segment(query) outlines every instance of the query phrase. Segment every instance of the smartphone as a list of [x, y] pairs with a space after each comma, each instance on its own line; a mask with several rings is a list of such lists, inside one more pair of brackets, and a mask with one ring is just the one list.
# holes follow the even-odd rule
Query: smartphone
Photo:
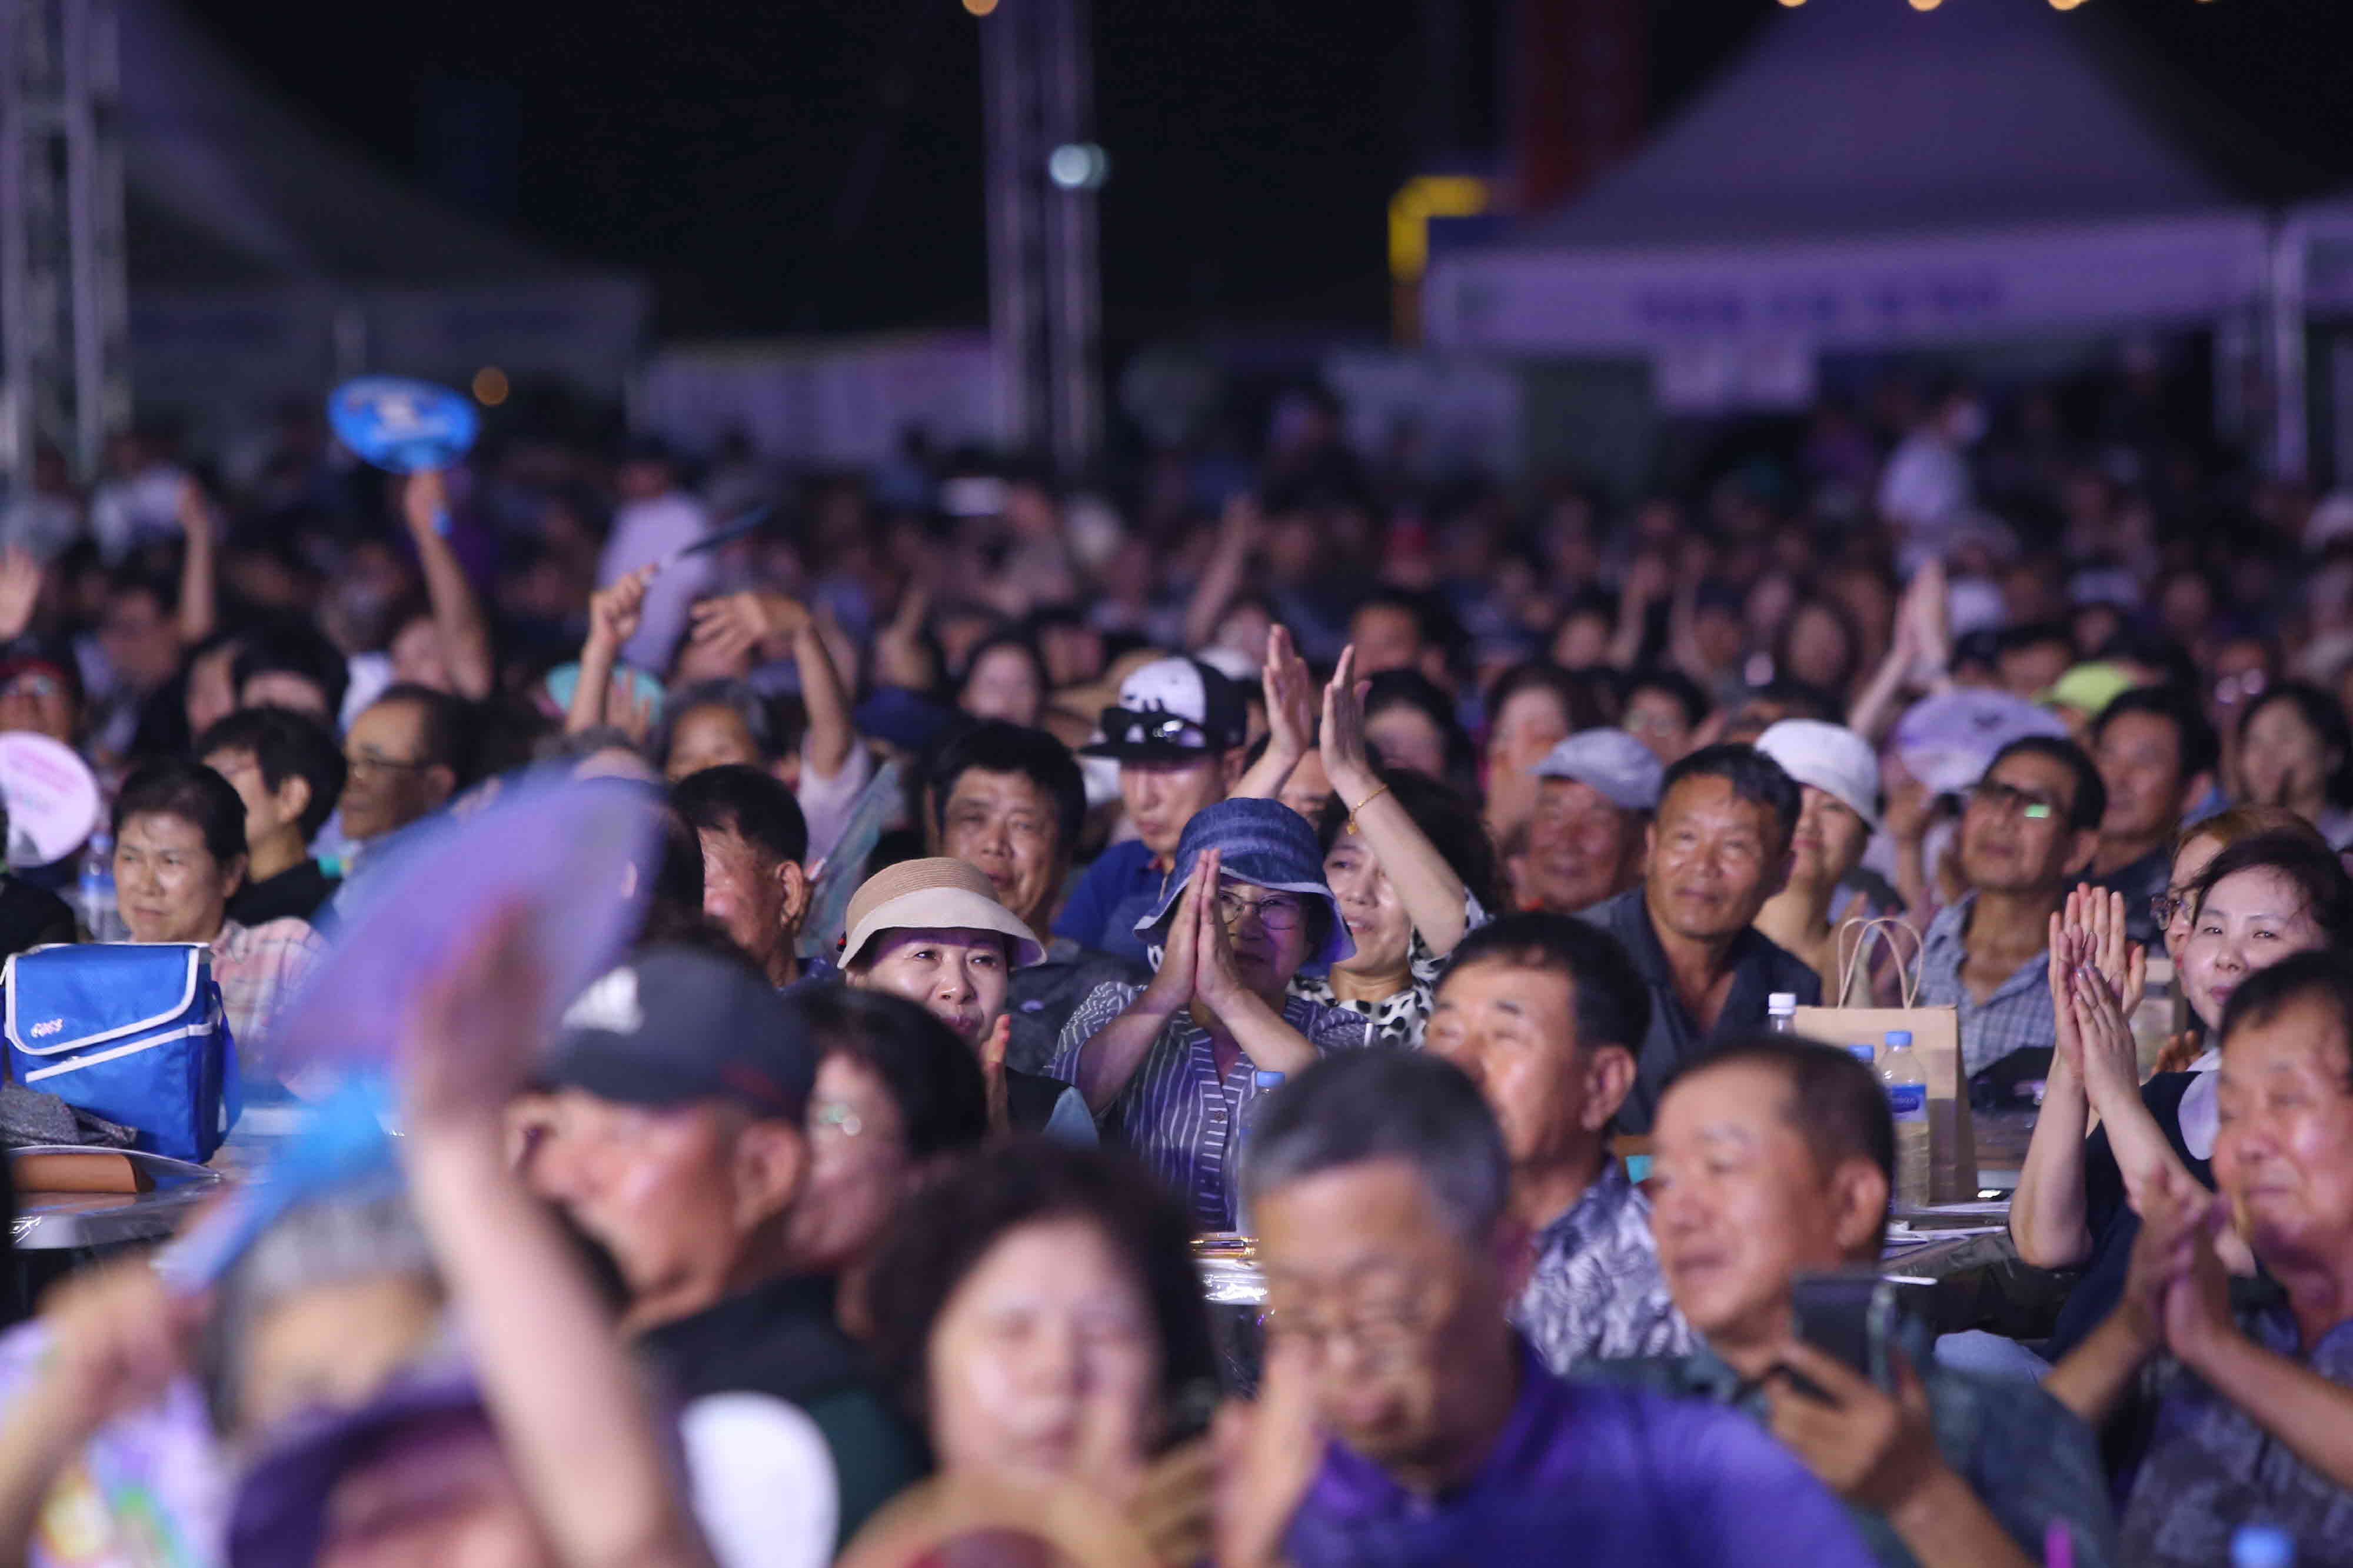
[[1894, 1387], [1889, 1347], [1894, 1332], [1897, 1310], [1895, 1284], [1865, 1268], [1802, 1273], [1792, 1281], [1792, 1300], [1796, 1331], [1801, 1340], [1838, 1360], [1886, 1391]]

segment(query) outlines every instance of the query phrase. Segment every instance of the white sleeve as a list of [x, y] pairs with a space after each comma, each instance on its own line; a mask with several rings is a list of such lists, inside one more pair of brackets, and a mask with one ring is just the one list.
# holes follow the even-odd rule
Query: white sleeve
[[855, 738], [841, 772], [830, 776], [819, 773], [804, 761], [796, 796], [802, 810], [808, 837], [808, 862], [828, 857], [838, 844], [859, 799], [876, 772], [872, 757], [861, 739]]
[[824, 1568], [834, 1557], [839, 1520], [839, 1479], [829, 1449], [817, 1425], [796, 1405], [765, 1394], [737, 1392], [705, 1396], [689, 1403], [680, 1417], [695, 1513], [720, 1568]]

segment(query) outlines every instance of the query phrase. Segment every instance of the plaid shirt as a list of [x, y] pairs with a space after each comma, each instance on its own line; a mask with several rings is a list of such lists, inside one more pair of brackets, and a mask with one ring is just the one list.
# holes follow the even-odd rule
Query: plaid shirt
[[[2313, 1469], [2252, 1416], [2179, 1363], [2166, 1359], [2152, 1373], [2160, 1392], [2149, 1444], [2124, 1507], [2121, 1534], [2128, 1561], [2164, 1568], [2228, 1562], [2231, 1538], [2237, 1525], [2259, 1518], [2282, 1525], [2294, 1539], [2299, 1564], [2353, 1564], [2353, 1494]], [[2299, 1329], [2284, 1305], [2241, 1309], [2240, 1327], [2257, 1343], [2340, 1385], [2353, 1386], [2353, 1320], [2328, 1331], [2308, 1355], [2298, 1352]]]
[[325, 943], [306, 921], [289, 917], [250, 927], [227, 920], [211, 944], [211, 967], [238, 1051], [240, 1069], [248, 1079], [275, 1079], [278, 1075], [266, 1049], [269, 1026], [276, 1012], [327, 948]]
[[[1961, 1372], [1935, 1363], [1932, 1336], [1916, 1321], [1905, 1321], [1895, 1338], [1926, 1387], [1936, 1443], [1942, 1457], [2031, 1562], [2042, 1562], [2047, 1532], [2055, 1521], [2067, 1529], [2078, 1568], [2100, 1568], [2141, 1558], [2120, 1556], [2104, 1466], [2092, 1432], [2063, 1405], [2031, 1381]], [[1763, 1385], [1748, 1384], [1704, 1344], [1688, 1356], [1588, 1364], [1578, 1374], [1733, 1406], [1762, 1423], [1768, 1419]], [[1916, 1562], [1884, 1515], [1850, 1505], [1849, 1515], [1883, 1568], [1916, 1568]]]
[[[1244, 1053], [1222, 1078], [1218, 1070], [1210, 1035], [1187, 1014], [1178, 1014], [1162, 1029], [1118, 1098], [1096, 1118], [1103, 1131], [1132, 1148], [1187, 1204], [1196, 1225], [1209, 1232], [1235, 1228], [1235, 1201], [1227, 1166], [1243, 1105], [1255, 1097], [1254, 1065]], [[1082, 1053], [1092, 1037], [1124, 1012], [1145, 987], [1113, 981], [1096, 987], [1066, 1023], [1046, 1076], [1075, 1084]], [[1370, 1045], [1369, 1023], [1358, 1014], [1290, 996], [1283, 1001], [1282, 1018], [1320, 1055]]]
[[2048, 982], [2046, 954], [2040, 952], [2021, 965], [1982, 1003], [1977, 1001], [1961, 976], [1967, 957], [1966, 936], [1976, 897], [1973, 892], [1936, 913], [1924, 938], [1920, 963], [1918, 999], [1923, 1005], [1950, 1005], [1957, 1008], [1959, 1041], [1965, 1072], [1972, 1075], [2020, 1049], [2055, 1047], [2055, 1024]]
[[1578, 1199], [1538, 1235], [1531, 1274], [1510, 1317], [1554, 1371], [1564, 1373], [1586, 1361], [1685, 1354], [1696, 1346], [1694, 1337], [1668, 1296], [1659, 1267], [1647, 1200], [1612, 1157]]

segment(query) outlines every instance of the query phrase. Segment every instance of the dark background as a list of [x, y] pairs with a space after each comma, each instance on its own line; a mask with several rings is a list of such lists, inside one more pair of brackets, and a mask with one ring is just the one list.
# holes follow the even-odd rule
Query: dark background
[[[289, 6], [281, 0], [205, 0], [199, 18], [301, 110], [427, 184], [566, 253], [638, 267], [656, 281], [665, 337], [977, 324], [986, 315], [977, 21], [955, 0], [791, 0], [754, 6], [611, 0], [594, 7], [416, 0], [358, 31], [347, 6]], [[1498, 140], [1498, 0], [1456, 0], [1435, 37], [1429, 5], [1401, 0], [1094, 0], [1097, 124], [1113, 170], [1100, 211], [1106, 335], [1115, 344], [1180, 331], [1279, 323], [1382, 331], [1388, 318], [1383, 220], [1389, 194], [1417, 166]], [[2353, 181], [2353, 95], [2343, 90], [2353, 10], [2340, 0], [2087, 0], [2102, 20], [2305, 163], [2269, 195]], [[1651, 0], [1649, 101], [1655, 123], [1777, 9], [1771, 0]], [[1946, 0], [1957, 8], [2018, 0]], [[2176, 92], [2175, 108], [2212, 112]]]

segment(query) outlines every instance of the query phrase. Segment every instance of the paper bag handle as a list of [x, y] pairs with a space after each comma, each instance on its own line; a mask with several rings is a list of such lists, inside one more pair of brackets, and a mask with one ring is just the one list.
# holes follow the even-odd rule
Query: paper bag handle
[[[1860, 917], [1842, 922], [1836, 935], [1839, 982], [1836, 999], [1830, 1005], [1842, 1005], [1850, 993], [1857, 966], [1861, 964], [1874, 934], [1881, 938], [1895, 954], [1902, 988], [1902, 1006], [1908, 1008], [1917, 1005], [1918, 973], [1923, 953], [1923, 938], [1908, 921], [1894, 915], [1865, 919]], [[1896, 935], [1899, 931], [1911, 938], [1915, 950], [1913, 961], [1908, 966], [1903, 961]], [[1850, 932], [1852, 936], [1852, 947], [1849, 947]]]

